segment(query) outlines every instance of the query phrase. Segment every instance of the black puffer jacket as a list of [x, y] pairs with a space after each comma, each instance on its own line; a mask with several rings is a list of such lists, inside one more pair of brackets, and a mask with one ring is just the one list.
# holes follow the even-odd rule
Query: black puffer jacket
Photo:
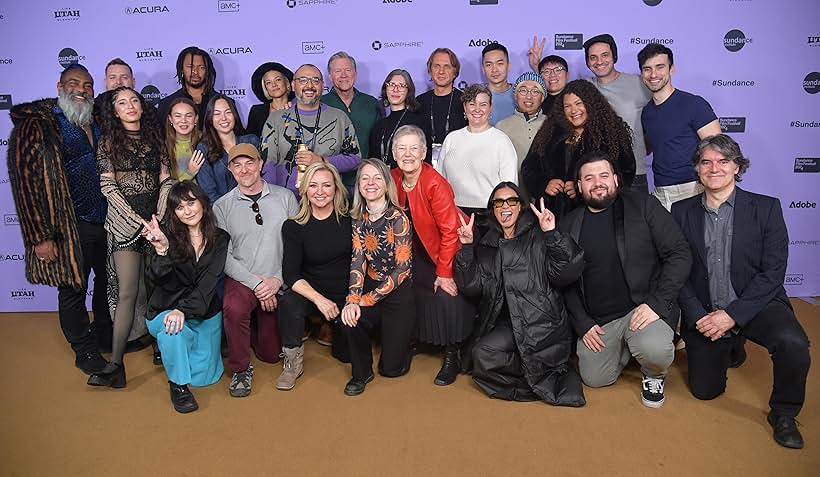
[[[464, 245], [456, 256], [454, 274], [458, 287], [467, 296], [480, 296], [480, 316], [467, 350], [465, 368], [470, 372], [472, 346], [495, 327], [505, 300], [509, 311], [512, 327], [526, 380], [533, 392], [546, 403], [569, 406], [583, 406], [585, 402], [580, 379], [574, 369], [568, 364], [573, 339], [567, 314], [559, 288], [573, 283], [580, 275], [584, 266], [583, 253], [571, 237], [556, 230], [543, 233], [531, 212], [524, 211], [518, 221], [514, 238], [507, 240], [501, 239], [500, 231], [494, 228], [482, 237], [477, 245]], [[510, 392], [511, 399], [515, 399], [514, 392]]]

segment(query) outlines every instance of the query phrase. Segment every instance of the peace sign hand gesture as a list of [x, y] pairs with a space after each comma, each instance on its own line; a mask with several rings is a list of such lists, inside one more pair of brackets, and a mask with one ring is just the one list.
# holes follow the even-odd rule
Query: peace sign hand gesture
[[156, 215], [152, 215], [152, 218], [150, 222], [142, 221], [144, 227], [141, 235], [146, 238], [149, 242], [154, 247], [157, 252], [166, 251], [169, 245], [168, 239], [160, 228], [157, 220]]
[[547, 232], [555, 229], [555, 216], [550, 210], [545, 207], [544, 200], [545, 199], [541, 198], [540, 203], [540, 212], [532, 202], [530, 205], [531, 209], [536, 216], [539, 222], [540, 227], [543, 232]]
[[463, 217], [459, 214], [459, 219], [462, 225], [458, 228], [457, 233], [461, 244], [473, 244], [473, 229], [475, 218], [475, 214], [471, 214], [468, 222], [465, 222]]

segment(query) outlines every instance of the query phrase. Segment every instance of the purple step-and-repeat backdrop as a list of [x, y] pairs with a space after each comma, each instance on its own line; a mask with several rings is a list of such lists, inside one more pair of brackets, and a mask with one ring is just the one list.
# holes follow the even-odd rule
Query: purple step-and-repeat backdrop
[[[636, 53], [648, 42], [661, 42], [675, 52], [674, 85], [707, 98], [725, 128], [740, 144], [753, 163], [742, 185], [751, 190], [779, 197], [789, 229], [790, 257], [785, 286], [791, 296], [820, 295], [820, 228], [818, 224], [820, 135], [820, 2], [813, 0], [577, 0], [570, 2], [532, 0], [135, 0], [131, 1], [41, 0], [34, 2], [3, 2], [0, 6], [0, 155], [5, 158], [11, 124], [7, 111], [13, 104], [54, 95], [60, 69], [73, 61], [86, 65], [95, 76], [97, 93], [103, 89], [103, 68], [111, 58], [120, 57], [134, 67], [138, 90], [154, 101], [178, 89], [174, 76], [176, 54], [185, 46], [196, 45], [210, 52], [218, 71], [217, 88], [238, 100], [243, 118], [255, 100], [249, 83], [254, 68], [265, 61], [279, 61], [294, 69], [304, 63], [312, 63], [324, 70], [328, 56], [343, 49], [358, 59], [358, 88], [376, 96], [386, 73], [397, 67], [412, 72], [419, 93], [431, 87], [424, 68], [429, 51], [444, 45], [456, 51], [463, 65], [457, 84], [481, 82], [480, 51], [488, 42], [498, 41], [510, 48], [511, 79], [528, 69], [526, 53], [533, 35], [548, 38], [544, 54], [556, 53], [568, 59], [571, 78], [590, 78], [581, 47], [583, 39], [602, 32], [610, 32], [619, 44], [619, 70], [637, 74]], [[56, 290], [30, 285], [25, 281], [22, 243], [4, 160], [0, 168], [0, 311], [43, 311], [56, 309]]]

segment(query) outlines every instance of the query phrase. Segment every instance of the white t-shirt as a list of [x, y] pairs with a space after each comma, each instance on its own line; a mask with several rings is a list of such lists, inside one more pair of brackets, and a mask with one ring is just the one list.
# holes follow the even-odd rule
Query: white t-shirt
[[467, 127], [449, 133], [443, 143], [437, 171], [450, 182], [455, 195], [455, 204], [461, 207], [485, 208], [491, 192], [497, 184], [503, 181], [518, 183], [518, 163], [515, 148], [507, 135], [494, 127], [478, 133], [470, 133]]

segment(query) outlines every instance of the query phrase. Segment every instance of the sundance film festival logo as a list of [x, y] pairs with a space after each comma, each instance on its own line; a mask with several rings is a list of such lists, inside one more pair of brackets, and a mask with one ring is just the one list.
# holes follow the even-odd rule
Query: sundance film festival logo
[[815, 94], [820, 92], [820, 73], [816, 72], [811, 72], [804, 78], [803, 83], [803, 88], [807, 93], [811, 94]]
[[64, 8], [64, 9], [53, 11], [53, 18], [57, 21], [74, 21], [79, 20], [81, 15], [80, 10], [77, 10], [69, 8]]
[[482, 48], [491, 44], [498, 43], [498, 41], [493, 39], [483, 39], [478, 38], [474, 39], [471, 39], [469, 43], [468, 42], [468, 47], [482, 47]]
[[20, 225], [18, 216], [15, 214], [4, 214], [4, 225], [7, 226], [18, 226]]
[[167, 5], [155, 5], [151, 6], [129, 6], [125, 8], [125, 14], [128, 15], [151, 14], [162, 13], [169, 13], [170, 11]]
[[324, 53], [325, 46], [323, 41], [309, 41], [305, 42], [302, 42], [302, 54], [320, 54]]
[[379, 51], [383, 49], [412, 48], [423, 48], [423, 41], [388, 41], [384, 42], [376, 40], [371, 43], [372, 50]]
[[154, 106], [164, 97], [156, 86], [150, 84], [143, 87], [140, 92], [148, 105]]
[[60, 65], [64, 68], [70, 65], [80, 63], [78, 62], [83, 61], [87, 58], [83, 55], [79, 55], [74, 49], [70, 48], [63, 48], [58, 55], [58, 61]]
[[286, 0], [286, 5], [290, 8], [294, 8], [297, 6], [313, 6], [332, 5], [336, 5], [338, 2], [338, 0]]
[[208, 48], [208, 52], [212, 55], [221, 55], [225, 56], [232, 55], [239, 55], [252, 54], [253, 52], [251, 46], [240, 46], [236, 47], [230, 47]]
[[720, 125], [722, 133], [741, 133], [745, 132], [746, 121], [746, 117], [722, 117], [718, 119]]
[[33, 290], [25, 289], [17, 289], [15, 290], [10, 290], [10, 296], [12, 300], [33, 300], [35, 297], [35, 293]]
[[820, 158], [795, 158], [794, 167], [794, 173], [816, 173], [820, 172]]
[[227, 12], [239, 12], [240, 8], [240, 3], [237, 1], [221, 1], [221, 0], [217, 2], [218, 4], [218, 12], [222, 13]]
[[723, 40], [723, 44], [726, 49], [731, 52], [736, 52], [740, 50], [748, 43], [753, 43], [753, 38], [747, 38], [743, 32], [737, 29], [733, 29], [726, 33]]
[[639, 45], [646, 45], [650, 43], [655, 43], [665, 45], [670, 45], [674, 44], [674, 38], [661, 38], [653, 37], [649, 38], [641, 37], [631, 37], [630, 40], [630, 44]]
[[136, 57], [138, 61], [143, 62], [149, 62], [162, 60], [163, 56], [163, 51], [150, 48], [146, 50], [136, 52]]
[[788, 286], [791, 285], [802, 285], [804, 280], [803, 274], [786, 274], [785, 276], [784, 285]]
[[[12, 105], [12, 95], [8, 94], [0, 94], [0, 110], [7, 110], [11, 109]], [[7, 140], [3, 139], [4, 142], [5, 140], [5, 145], [9, 144]]]
[[556, 33], [554, 36], [554, 50], [579, 50], [583, 48], [583, 34], [579, 33]]

